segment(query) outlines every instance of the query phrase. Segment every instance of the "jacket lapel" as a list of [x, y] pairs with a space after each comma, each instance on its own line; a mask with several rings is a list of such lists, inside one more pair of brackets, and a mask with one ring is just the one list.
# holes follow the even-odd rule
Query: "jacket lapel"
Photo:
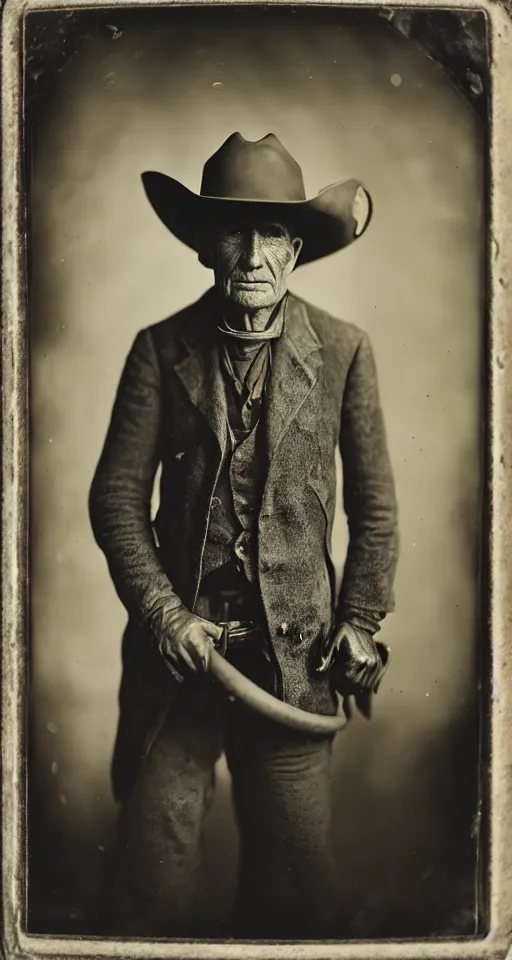
[[[287, 299], [283, 332], [275, 346], [265, 408], [265, 421], [269, 459], [273, 457], [282, 439], [318, 379], [318, 370], [322, 365], [321, 344], [309, 321], [305, 304], [290, 294]], [[216, 342], [215, 298], [207, 296], [201, 303], [201, 315], [180, 336], [185, 349], [185, 356], [174, 368], [186, 391], [190, 400], [203, 415], [217, 438], [221, 452], [225, 450], [227, 443], [227, 402]]]
[[203, 311], [196, 324], [192, 324], [189, 330], [183, 332], [180, 338], [186, 350], [185, 356], [174, 368], [186, 391], [191, 402], [203, 415], [217, 438], [221, 452], [225, 450], [227, 442], [227, 402], [215, 335], [216, 325], [215, 309], [213, 298], [207, 298]]
[[276, 344], [272, 362], [272, 370], [269, 383], [265, 408], [269, 461], [274, 456], [281, 440], [296, 417], [307, 397], [317, 382], [319, 369], [322, 365], [321, 344], [309, 321], [305, 305], [290, 294], [286, 306], [285, 320], [283, 332]]

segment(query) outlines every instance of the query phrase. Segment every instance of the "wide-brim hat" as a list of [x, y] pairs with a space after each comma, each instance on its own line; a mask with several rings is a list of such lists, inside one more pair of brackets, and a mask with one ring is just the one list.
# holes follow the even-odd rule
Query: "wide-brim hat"
[[329, 255], [347, 246], [364, 233], [371, 219], [372, 207], [370, 195], [358, 179], [343, 180], [323, 189], [312, 199], [306, 199], [302, 169], [273, 133], [255, 142], [245, 140], [240, 133], [233, 133], [204, 166], [200, 194], [194, 193], [177, 180], [163, 173], [148, 171], [142, 175], [143, 185], [150, 203], [160, 219], [177, 238], [199, 254], [199, 258], [204, 265], [211, 267], [201, 243], [201, 231], [244, 222], [279, 222], [288, 227], [294, 235], [302, 237], [303, 245], [296, 265], [307, 263]]

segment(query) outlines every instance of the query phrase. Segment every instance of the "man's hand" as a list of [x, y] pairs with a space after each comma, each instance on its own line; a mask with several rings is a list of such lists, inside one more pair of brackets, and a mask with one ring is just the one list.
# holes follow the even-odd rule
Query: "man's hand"
[[325, 672], [332, 668], [346, 681], [351, 685], [362, 690], [376, 692], [381, 674], [383, 670], [383, 665], [371, 632], [349, 623], [342, 623], [337, 629], [327, 651], [322, 657], [318, 672]]
[[179, 670], [185, 665], [195, 673], [206, 673], [209, 669], [211, 652], [214, 647], [214, 641], [222, 638], [222, 628], [216, 624], [192, 614], [186, 608], [182, 607], [170, 615], [165, 625], [163, 635], [160, 641], [160, 650], [163, 656]]

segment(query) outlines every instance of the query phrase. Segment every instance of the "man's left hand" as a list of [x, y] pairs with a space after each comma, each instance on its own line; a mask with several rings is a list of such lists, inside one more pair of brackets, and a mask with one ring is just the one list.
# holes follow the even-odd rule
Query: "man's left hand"
[[382, 661], [371, 632], [350, 623], [342, 623], [337, 629], [329, 645], [329, 649], [322, 657], [321, 663], [317, 669], [320, 673], [325, 672], [333, 668], [342, 675], [343, 679], [356, 688], [372, 692], [376, 692], [383, 667]]

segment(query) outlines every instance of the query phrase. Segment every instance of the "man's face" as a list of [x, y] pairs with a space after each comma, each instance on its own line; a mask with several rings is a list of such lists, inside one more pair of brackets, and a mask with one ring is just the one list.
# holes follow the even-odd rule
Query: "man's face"
[[279, 301], [286, 291], [286, 280], [294, 267], [302, 246], [300, 238], [292, 238], [287, 228], [279, 223], [263, 223], [255, 224], [241, 223], [221, 231], [216, 240], [215, 278], [217, 286], [225, 298], [244, 310], [251, 312], [270, 307]]

